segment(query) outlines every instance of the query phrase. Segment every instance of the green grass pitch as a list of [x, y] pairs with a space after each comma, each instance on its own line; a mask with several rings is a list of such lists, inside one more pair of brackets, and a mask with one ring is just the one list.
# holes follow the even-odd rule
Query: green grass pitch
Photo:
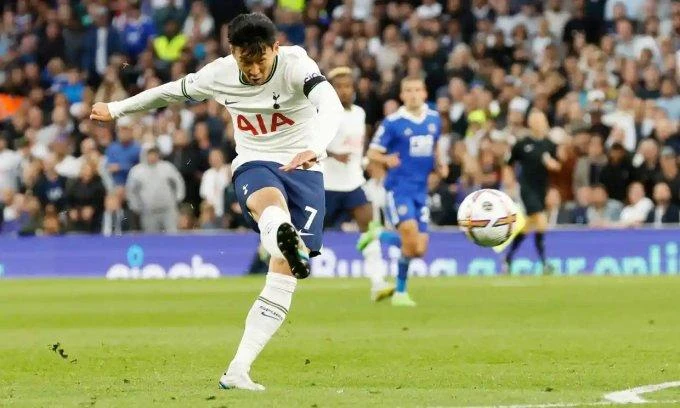
[[[411, 279], [411, 292], [420, 305], [414, 309], [396, 309], [387, 304], [371, 304], [368, 299], [368, 281], [343, 279], [300, 281], [288, 319], [252, 368], [251, 377], [268, 387], [265, 393], [218, 390], [217, 380], [233, 354], [241, 336], [244, 317], [263, 284], [262, 277], [198, 281], [0, 280], [0, 407], [376, 407], [451, 406], [598, 402], [608, 392], [680, 379], [680, 279], [669, 277], [471, 278]], [[646, 395], [646, 399], [680, 399], [679, 388]], [[50, 345], [61, 343], [54, 352]]]

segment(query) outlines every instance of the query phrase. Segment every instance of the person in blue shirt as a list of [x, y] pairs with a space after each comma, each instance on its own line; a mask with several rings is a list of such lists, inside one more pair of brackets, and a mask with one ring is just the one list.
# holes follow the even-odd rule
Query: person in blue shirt
[[140, 146], [133, 138], [132, 120], [126, 116], [117, 121], [117, 141], [111, 143], [107, 148], [105, 153], [107, 160], [107, 168], [113, 179], [115, 186], [124, 186], [126, 182], [130, 169], [135, 165], [139, 163], [141, 150]]
[[384, 181], [387, 197], [386, 219], [397, 229], [400, 237], [402, 254], [398, 264], [397, 284], [395, 293], [392, 298], [392, 304], [396, 306], [415, 306], [416, 304], [407, 293], [406, 285], [410, 260], [425, 255], [428, 243], [427, 229], [429, 221], [429, 210], [426, 204], [427, 194], [427, 181], [430, 173], [436, 171], [445, 179], [448, 174], [448, 167], [440, 162], [437, 147], [441, 132], [441, 122], [439, 113], [428, 108], [426, 104], [427, 94], [424, 81], [420, 78], [408, 78], [402, 79], [400, 96], [404, 104], [395, 113], [385, 118], [376, 133], [368, 150], [368, 158], [387, 167], [387, 174]]
[[141, 14], [139, 3], [131, 3], [128, 7], [125, 24], [121, 29], [120, 36], [122, 41], [123, 49], [126, 55], [133, 59], [131, 61], [136, 61], [140, 53], [147, 49], [150, 41], [156, 33], [155, 27], [152, 20], [148, 16]]

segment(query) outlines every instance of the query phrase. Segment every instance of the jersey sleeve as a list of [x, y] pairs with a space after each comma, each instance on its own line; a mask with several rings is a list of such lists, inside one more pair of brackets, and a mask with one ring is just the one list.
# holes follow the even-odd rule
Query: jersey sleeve
[[202, 69], [195, 73], [191, 73], [179, 80], [183, 96], [189, 100], [202, 101], [214, 96], [214, 83], [215, 73], [217, 68], [218, 60], [216, 60], [202, 68]]
[[390, 123], [385, 119], [378, 128], [375, 133], [369, 147], [377, 150], [383, 153], [387, 152], [390, 147], [393, 138]]
[[314, 88], [321, 83], [326, 82], [326, 78], [322, 75], [318, 66], [315, 61], [310, 58], [302, 48], [296, 47], [298, 58], [290, 72], [290, 80], [296, 90], [301, 91], [307, 98]]
[[197, 72], [188, 75], [178, 80], [161, 85], [144, 91], [138, 94], [123, 100], [108, 103], [109, 110], [113, 118], [121, 117], [133, 113], [163, 107], [175, 102], [180, 102], [189, 100], [198, 101], [202, 101], [213, 96], [213, 88], [214, 76], [219, 59], [207, 65]]

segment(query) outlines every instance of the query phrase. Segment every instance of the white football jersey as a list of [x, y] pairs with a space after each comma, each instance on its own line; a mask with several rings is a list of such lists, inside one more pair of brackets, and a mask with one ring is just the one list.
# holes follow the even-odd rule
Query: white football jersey
[[309, 139], [317, 133], [313, 119], [317, 111], [306, 97], [310, 90], [303, 89], [305, 84], [311, 77], [318, 76], [322, 78], [317, 64], [308, 57], [305, 50], [297, 46], [281, 46], [271, 73], [263, 85], [248, 85], [243, 78], [233, 55], [220, 58], [212, 62], [196, 73], [187, 75], [185, 79], [185, 96], [199, 100], [214, 98], [228, 109], [233, 123], [237, 155], [232, 165], [234, 169], [246, 162], [257, 160], [271, 161], [283, 164], [289, 163], [295, 155], [308, 148]]
[[[109, 109], [115, 118], [129, 113], [155, 107], [156, 102], [185, 99], [201, 101], [211, 97], [227, 108], [231, 116], [234, 129], [237, 155], [232, 164], [233, 171], [245, 162], [259, 160], [288, 164], [296, 154], [308, 149], [315, 151], [325, 149], [312, 148], [320, 134], [315, 118], [317, 110], [307, 97], [314, 87], [325, 80], [315, 62], [307, 55], [305, 50], [298, 46], [280, 46], [272, 71], [263, 85], [249, 85], [245, 81], [233, 55], [216, 59], [198, 71], [172, 83], [149, 90], [123, 101], [109, 103]], [[317, 164], [311, 170], [321, 170]]]
[[346, 192], [354, 190], [364, 184], [365, 180], [363, 175], [362, 160], [364, 151], [365, 133], [365, 121], [366, 115], [364, 110], [360, 107], [353, 104], [349, 110], [344, 110], [338, 131], [336, 137], [332, 140], [327, 149], [329, 152], [339, 154], [349, 154], [349, 163], [343, 163], [331, 157], [326, 158], [323, 163], [325, 190]]

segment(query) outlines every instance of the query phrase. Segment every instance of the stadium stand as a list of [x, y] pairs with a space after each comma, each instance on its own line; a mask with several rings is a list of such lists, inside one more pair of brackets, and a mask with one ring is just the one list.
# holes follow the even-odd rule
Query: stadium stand
[[[501, 188], [518, 197], [514, 183], [502, 185], [502, 167], [510, 146], [527, 132], [525, 117], [531, 108], [546, 112], [552, 128], [548, 137], [557, 145], [563, 170], [553, 174], [546, 200], [551, 224], [581, 224], [595, 226], [677, 223], [680, 203], [680, 94], [680, 3], [667, 0], [542, 0], [425, 0], [419, 1], [339, 0], [148, 0], [80, 1], [58, 0], [5, 0], [0, 28], [0, 235], [61, 234], [71, 232], [118, 234], [153, 224], [136, 216], [140, 199], [162, 200], [158, 207], [179, 205], [166, 217], [167, 230], [243, 228], [244, 224], [230, 182], [229, 164], [235, 155], [232, 125], [228, 112], [216, 102], [180, 104], [106, 125], [88, 120], [93, 102], [117, 100], [197, 70], [210, 61], [228, 54], [226, 24], [234, 15], [248, 10], [266, 13], [278, 24], [280, 44], [303, 46], [324, 72], [341, 65], [353, 66], [357, 90], [356, 103], [365, 109], [368, 133], [398, 106], [398, 83], [405, 75], [424, 77], [432, 106], [440, 112], [444, 125], [450, 174], [444, 181], [433, 175], [430, 181], [430, 207], [435, 225], [454, 225], [456, 209], [467, 193], [479, 188]], [[158, 152], [169, 178], [184, 185], [175, 195], [132, 197], [128, 173]], [[136, 183], [145, 184], [154, 174], [140, 170]]]

